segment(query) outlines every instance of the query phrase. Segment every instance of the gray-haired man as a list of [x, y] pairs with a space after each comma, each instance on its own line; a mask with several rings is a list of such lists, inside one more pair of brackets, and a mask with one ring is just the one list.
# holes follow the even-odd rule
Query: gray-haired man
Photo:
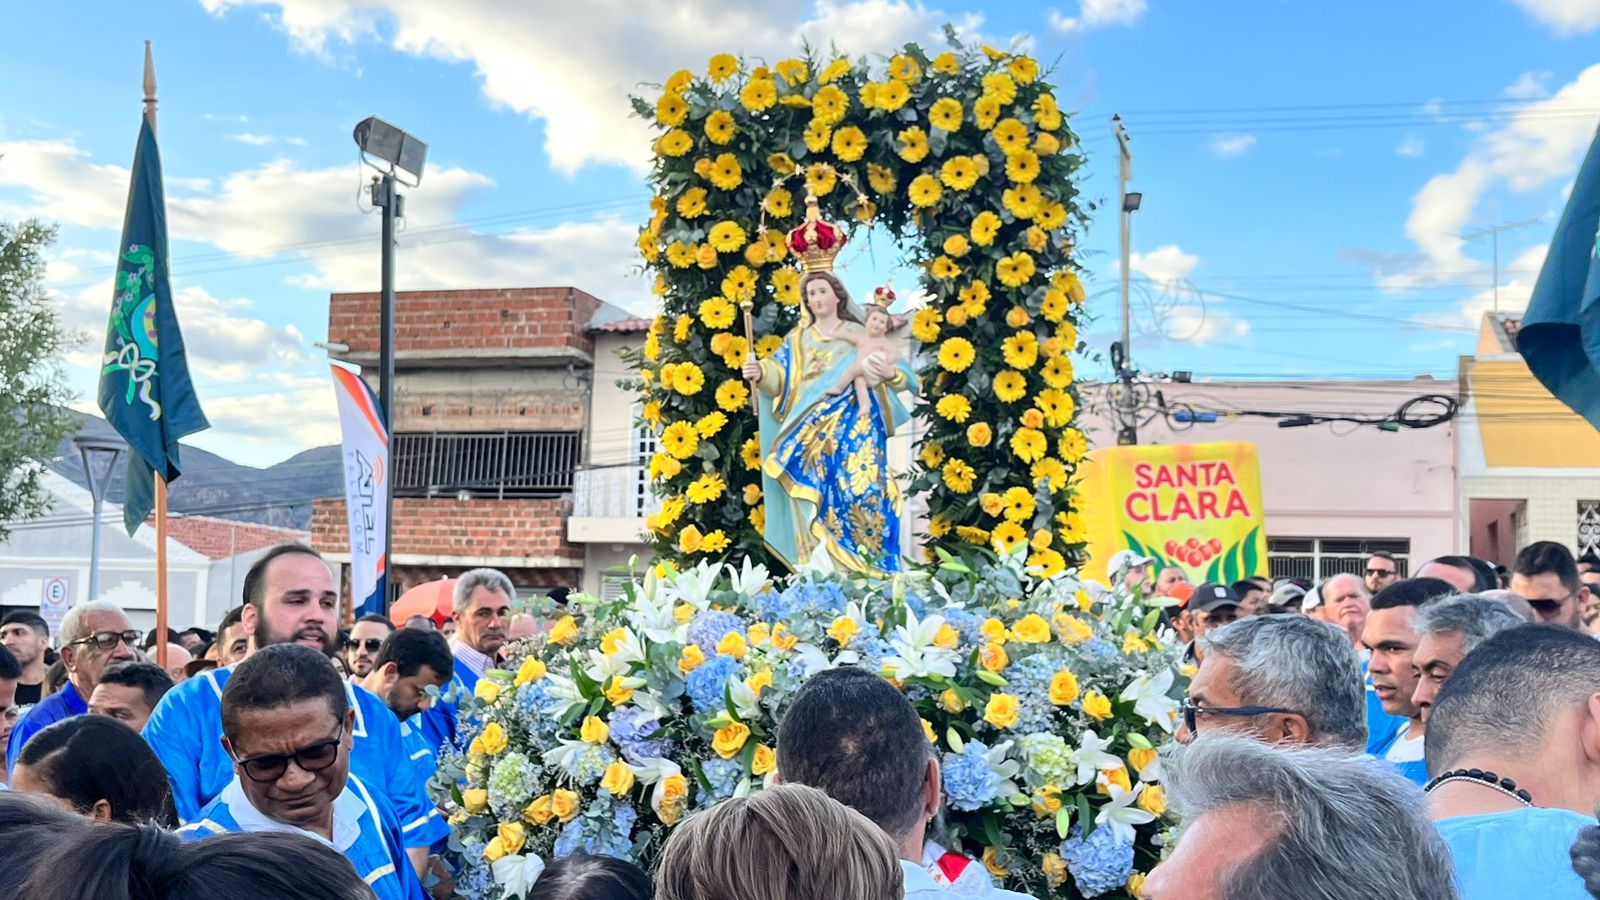
[[[468, 570], [459, 576], [454, 587], [454, 609], [451, 620], [457, 625], [453, 641], [454, 672], [450, 692], [472, 692], [485, 671], [495, 666], [497, 653], [504, 646], [516, 596], [515, 587], [503, 572], [490, 568]], [[445, 743], [454, 744], [456, 731], [456, 704], [446, 699], [423, 713], [417, 726], [430, 746], [437, 747]]]
[[1411, 700], [1425, 722], [1441, 689], [1467, 654], [1494, 634], [1528, 623], [1505, 602], [1480, 595], [1461, 595], [1419, 607], [1412, 625], [1418, 638], [1412, 659], [1417, 681]]
[[120, 607], [105, 601], [91, 601], [73, 606], [64, 617], [60, 630], [61, 660], [67, 671], [68, 683], [58, 692], [46, 697], [17, 722], [9, 735], [6, 758], [13, 766], [23, 746], [35, 733], [56, 722], [88, 712], [88, 699], [92, 695], [102, 673], [112, 663], [134, 660], [139, 633], [132, 628], [126, 615]]
[[1183, 706], [1183, 722], [1176, 736], [1181, 743], [1191, 741], [1197, 733], [1234, 730], [1270, 744], [1315, 744], [1361, 753], [1367, 742], [1367, 731], [1360, 661], [1341, 628], [1301, 616], [1260, 616], [1242, 619], [1207, 632], [1195, 641], [1201, 662]]
[[1150, 874], [1138, 895], [1148, 900], [1275, 900], [1288, 897], [1315, 897], [1321, 900], [1364, 900], [1381, 897], [1420, 900], [1457, 900], [1450, 853], [1425, 814], [1422, 794], [1381, 762], [1336, 748], [1274, 748], [1220, 733], [1162, 753], [1171, 807], [1182, 819], [1180, 838], [1172, 854]]

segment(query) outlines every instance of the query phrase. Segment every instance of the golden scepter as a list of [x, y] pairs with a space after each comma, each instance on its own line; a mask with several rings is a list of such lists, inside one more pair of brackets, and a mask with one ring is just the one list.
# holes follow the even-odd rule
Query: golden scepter
[[[753, 362], [757, 361], [753, 325], [753, 298], [739, 300], [739, 305], [743, 313], [744, 328], [747, 345], [747, 361]], [[750, 393], [750, 403], [752, 411], [758, 415], [759, 411], [755, 388], [753, 384]]]

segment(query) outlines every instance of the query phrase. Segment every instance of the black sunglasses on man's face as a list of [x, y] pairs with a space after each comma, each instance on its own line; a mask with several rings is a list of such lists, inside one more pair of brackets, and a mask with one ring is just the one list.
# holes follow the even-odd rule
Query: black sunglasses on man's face
[[376, 639], [371, 638], [363, 640], [351, 639], [347, 639], [344, 645], [346, 649], [355, 649], [363, 647], [370, 653], [376, 653], [382, 645], [382, 639]]
[[291, 759], [305, 772], [314, 773], [329, 768], [337, 758], [342, 739], [344, 726], [341, 722], [338, 733], [331, 739], [305, 746], [289, 754], [266, 754], [242, 759], [236, 756], [235, 760], [251, 780], [260, 783], [270, 783], [283, 776]]

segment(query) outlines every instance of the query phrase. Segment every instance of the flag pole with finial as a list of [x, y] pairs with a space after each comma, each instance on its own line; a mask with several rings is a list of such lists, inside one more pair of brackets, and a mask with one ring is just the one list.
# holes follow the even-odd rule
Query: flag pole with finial
[[[168, 510], [167, 483], [162, 471], [154, 471], [154, 508], [156, 537], [156, 600], [155, 647], [157, 664], [164, 670], [167, 666], [168, 602], [167, 541], [167, 518]], [[144, 113], [153, 134], [156, 130], [157, 116], [156, 80], [150, 40], [145, 40], [144, 45], [143, 95]]]

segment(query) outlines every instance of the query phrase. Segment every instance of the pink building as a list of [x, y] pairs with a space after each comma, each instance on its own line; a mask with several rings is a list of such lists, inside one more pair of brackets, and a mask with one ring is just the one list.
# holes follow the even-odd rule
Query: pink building
[[[1372, 418], [1391, 416], [1408, 400], [1423, 395], [1457, 396], [1456, 381], [1425, 378], [1390, 381], [1308, 381], [1175, 383], [1158, 385], [1138, 415], [1140, 445], [1244, 441], [1255, 444], [1259, 452], [1272, 576], [1321, 577], [1337, 572], [1361, 570], [1370, 551], [1387, 550], [1395, 555], [1403, 573], [1431, 558], [1463, 550], [1458, 533], [1455, 420], [1429, 428], [1389, 430], [1348, 423], [1279, 427], [1286, 417], [1300, 415]], [[1115, 445], [1118, 427], [1105, 384], [1082, 385], [1082, 421], [1093, 447]]]

